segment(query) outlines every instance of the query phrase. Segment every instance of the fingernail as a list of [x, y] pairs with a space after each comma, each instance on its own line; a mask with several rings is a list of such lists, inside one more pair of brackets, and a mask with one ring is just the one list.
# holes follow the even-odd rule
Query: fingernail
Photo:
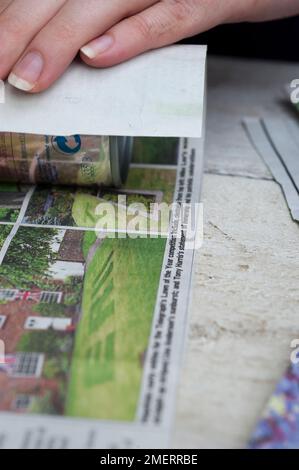
[[81, 48], [81, 52], [88, 57], [88, 58], [93, 59], [99, 55], [106, 51], [113, 45], [114, 41], [113, 37], [112, 36], [107, 34], [100, 37], [92, 41], [83, 47]]
[[15, 66], [8, 78], [8, 82], [13, 86], [21, 90], [26, 91], [31, 91], [35, 86], [41, 74], [43, 69], [44, 63], [43, 57], [38, 53], [34, 52], [30, 52]]

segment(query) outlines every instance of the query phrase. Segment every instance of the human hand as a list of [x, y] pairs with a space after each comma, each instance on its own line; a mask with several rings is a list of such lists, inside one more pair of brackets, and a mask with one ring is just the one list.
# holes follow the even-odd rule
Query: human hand
[[263, 20], [299, 13], [299, 0], [232, 0], [60, 0], [0, 0], [0, 39], [2, 46], [0, 52], [0, 78], [6, 78], [9, 74], [9, 81], [12, 85], [25, 91], [38, 92], [45, 90], [65, 71], [80, 50], [81, 59], [92, 67], [105, 67], [114, 65], [129, 59], [145, 51], [161, 47], [209, 29], [221, 23]]

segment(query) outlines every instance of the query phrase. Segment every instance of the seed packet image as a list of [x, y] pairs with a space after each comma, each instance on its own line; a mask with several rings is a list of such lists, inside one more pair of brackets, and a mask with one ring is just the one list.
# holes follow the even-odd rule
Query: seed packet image
[[[200, 184], [192, 184], [200, 179], [202, 163], [202, 145], [199, 139], [147, 139], [136, 140], [127, 183], [123, 188], [87, 188], [48, 186], [0, 185], [0, 340], [5, 352], [0, 368], [0, 447], [42, 448], [159, 446], [166, 445], [173, 412], [174, 387], [177, 377], [187, 317], [193, 256], [193, 249], [185, 250], [182, 241], [173, 239], [169, 219], [166, 233], [158, 230], [155, 236], [149, 236], [148, 226], [154, 217], [152, 204], [199, 201]], [[107, 213], [117, 207], [117, 222], [112, 233], [99, 229], [99, 207], [105, 205]], [[140, 236], [132, 236], [124, 230], [133, 220], [136, 207], [142, 207], [139, 223], [144, 229]]]
[[250, 449], [299, 449], [299, 365], [292, 364], [289, 368], [282, 379], [279, 383], [274, 393], [267, 406], [263, 417], [257, 426], [250, 443]]

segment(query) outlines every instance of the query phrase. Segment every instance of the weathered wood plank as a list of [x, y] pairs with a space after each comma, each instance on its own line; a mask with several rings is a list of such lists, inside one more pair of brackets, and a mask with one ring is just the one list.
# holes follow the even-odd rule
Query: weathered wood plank
[[284, 85], [291, 82], [298, 74], [298, 66], [289, 64], [258, 62], [233, 59], [210, 58], [208, 64], [208, 116], [207, 120], [206, 171], [212, 173], [238, 175], [254, 178], [262, 178], [271, 179], [271, 175], [263, 162], [252, 147], [243, 129], [242, 120], [244, 116], [253, 116], [257, 117], [294, 115], [291, 107], [287, 105], [284, 93]]
[[194, 296], [188, 346], [180, 389], [176, 428], [175, 445], [195, 447], [241, 447], [245, 445], [266, 402], [289, 361], [291, 340], [299, 336], [299, 292], [298, 288], [299, 270], [299, 226], [292, 221], [279, 186], [275, 182], [235, 177], [206, 175], [204, 182], [205, 228], [205, 244], [197, 256], [194, 286]]

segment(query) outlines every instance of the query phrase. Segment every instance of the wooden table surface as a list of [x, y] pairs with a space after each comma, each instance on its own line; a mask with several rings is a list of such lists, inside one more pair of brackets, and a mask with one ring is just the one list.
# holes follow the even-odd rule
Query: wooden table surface
[[264, 407], [290, 359], [290, 341], [299, 337], [299, 225], [292, 221], [281, 190], [250, 143], [240, 121], [244, 116], [284, 115], [289, 112], [283, 100], [282, 86], [299, 76], [299, 69], [296, 65], [217, 58], [209, 58], [208, 77], [208, 104], [206, 162], [203, 195], [205, 218], [205, 242], [197, 256], [194, 282], [193, 302], [188, 339], [179, 389], [173, 446], [187, 448], [241, 448], [245, 446]]

